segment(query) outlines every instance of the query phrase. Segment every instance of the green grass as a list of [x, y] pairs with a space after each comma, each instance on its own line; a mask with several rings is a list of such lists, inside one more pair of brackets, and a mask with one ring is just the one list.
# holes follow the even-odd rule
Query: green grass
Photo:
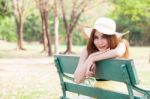
[[[32, 89], [29, 88], [25, 89], [23, 87], [14, 89], [14, 87], [10, 87], [6, 84], [2, 84], [2, 82], [0, 82], [0, 93], [0, 99], [58, 99], [58, 92], [56, 92], [52, 91], [45, 87], [42, 87], [42, 84], [40, 88], [36, 88]], [[143, 85], [150, 88], [150, 76], [149, 78], [150, 72], [150, 63], [148, 62], [150, 55], [150, 47], [130, 47], [130, 57], [134, 60], [135, 64], [138, 74], [139, 77], [141, 81], [141, 85]], [[5, 43], [7, 44], [2, 44], [0, 47], [0, 56], [1, 60], [3, 58], [7, 59], [7, 58], [11, 59], [9, 58], [36, 58], [47, 57], [47, 53], [42, 53], [43, 46], [37, 43], [28, 44], [28, 43], [25, 44], [25, 48], [28, 50], [22, 51], [15, 50], [16, 48], [16, 44], [12, 43]], [[73, 46], [73, 52], [77, 53], [79, 54], [82, 50], [85, 47], [83, 46]], [[66, 46], [65, 45], [61, 45], [59, 48], [60, 53], [61, 52], [63, 52], [66, 50]], [[11, 86], [14, 86], [10, 84], [12, 83], [10, 82], [6, 82]], [[7, 86], [4, 90], [2, 85], [3, 85]], [[53, 59], [54, 58], [50, 58], [50, 61], [53, 62]], [[54, 48], [52, 45], [52, 49]], [[53, 63], [51, 64], [55, 65]], [[48, 85], [50, 84], [49, 82]], [[24, 86], [23, 84], [22, 86]]]
[[150, 56], [150, 47], [130, 47], [130, 54], [131, 58], [136, 59], [140, 59], [147, 58], [147, 60]]
[[30, 43], [26, 43], [25, 42], [24, 47], [26, 50], [16, 50], [16, 44], [14, 43], [5, 43], [7, 44], [2, 44], [4, 45], [0, 46], [0, 58], [21, 58], [32, 57], [36, 58], [43, 57], [47, 56], [47, 53], [43, 53], [42, 50], [43, 50], [43, 46], [41, 44], [37, 43], [32, 43], [28, 44]]
[[43, 91], [39, 89], [33, 90], [29, 91], [31, 90], [18, 89], [17, 90], [13, 92], [1, 93], [0, 95], [0, 99], [56, 99], [57, 95], [55, 94], [49, 93], [51, 92], [47, 90], [43, 90]]

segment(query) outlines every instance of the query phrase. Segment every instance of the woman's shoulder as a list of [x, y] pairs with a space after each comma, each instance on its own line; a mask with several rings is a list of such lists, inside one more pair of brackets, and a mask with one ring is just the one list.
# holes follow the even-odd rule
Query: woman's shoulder
[[119, 44], [124, 44], [125, 46], [129, 46], [129, 44], [128, 40], [124, 39], [122, 39]]
[[84, 47], [81, 52], [81, 56], [87, 56], [88, 54], [88, 52], [86, 47]]
[[82, 50], [82, 53], [87, 53], [88, 52], [86, 47], [85, 46]]
[[120, 42], [123, 43], [129, 43], [127, 39], [121, 39]]

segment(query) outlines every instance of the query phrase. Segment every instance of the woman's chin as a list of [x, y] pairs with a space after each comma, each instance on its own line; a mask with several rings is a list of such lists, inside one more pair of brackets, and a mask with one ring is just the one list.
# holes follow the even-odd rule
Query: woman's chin
[[106, 51], [106, 49], [97, 49], [102, 52]]

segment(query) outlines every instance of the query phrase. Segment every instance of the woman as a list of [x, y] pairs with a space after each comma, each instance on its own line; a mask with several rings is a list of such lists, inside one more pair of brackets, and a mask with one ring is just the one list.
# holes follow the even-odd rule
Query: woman
[[[89, 37], [89, 41], [86, 48], [82, 51], [78, 65], [76, 70], [74, 74], [74, 82], [78, 84], [83, 82], [86, 78], [90, 77], [95, 74], [95, 68], [96, 70], [95, 62], [101, 60], [118, 57], [121, 57], [128, 58], [129, 54], [128, 53], [128, 44], [126, 40], [121, 39], [121, 36], [127, 33], [121, 34], [116, 32], [116, 23], [112, 19], [104, 17], [100, 17], [102, 18], [98, 18], [95, 23], [91, 33], [90, 36], [90, 38], [87, 34], [86, 37]], [[86, 32], [86, 30], [84, 33], [85, 36]]]

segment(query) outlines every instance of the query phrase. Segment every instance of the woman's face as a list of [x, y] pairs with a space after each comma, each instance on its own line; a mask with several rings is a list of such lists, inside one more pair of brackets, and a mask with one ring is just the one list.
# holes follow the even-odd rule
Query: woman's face
[[107, 38], [104, 36], [105, 35], [99, 32], [97, 30], [94, 35], [94, 44], [99, 51], [106, 51], [104, 50], [108, 49], [108, 43]]

